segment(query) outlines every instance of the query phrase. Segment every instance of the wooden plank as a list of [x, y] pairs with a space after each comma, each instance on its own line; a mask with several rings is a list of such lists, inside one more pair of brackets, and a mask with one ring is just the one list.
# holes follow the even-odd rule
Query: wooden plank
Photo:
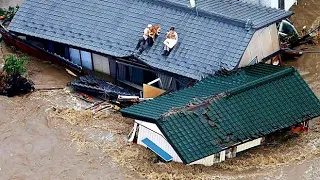
[[165, 90], [151, 86], [147, 84], [143, 84], [143, 97], [146, 98], [154, 98], [166, 92]]

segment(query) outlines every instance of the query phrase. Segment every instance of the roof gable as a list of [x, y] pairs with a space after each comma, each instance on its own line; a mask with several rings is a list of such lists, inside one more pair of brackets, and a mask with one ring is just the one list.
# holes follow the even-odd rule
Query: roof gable
[[[244, 142], [258, 138], [284, 128], [290, 127], [298, 123], [320, 116], [320, 101], [314, 94], [295, 69], [291, 68], [278, 67], [264, 64], [259, 64], [244, 68], [237, 72], [234, 72], [224, 77], [215, 77], [209, 78], [193, 87], [168, 95], [163, 96], [147, 102], [122, 110], [124, 116], [142, 119], [150, 120], [152, 116], [145, 115], [145, 106], [148, 105], [148, 112], [153, 115], [154, 121], [184, 162], [189, 163], [218, 152], [236, 144]], [[179, 106], [176, 99], [186, 99], [186, 103]], [[198, 92], [192, 99], [188, 95], [189, 92]], [[212, 92], [212, 86], [217, 90]], [[158, 117], [159, 112], [164, 112]], [[141, 113], [140, 117], [135, 115]], [[154, 112], [149, 112], [151, 108]]]
[[[151, 49], [144, 51], [138, 58], [153, 68], [166, 71], [199, 80], [217, 71], [222, 68], [229, 69], [236, 67], [255, 30], [246, 27], [246, 19], [229, 17], [224, 14], [213, 12], [219, 10], [218, 6], [225, 7], [222, 2], [217, 3], [214, 10], [202, 8], [196, 11], [177, 1], [120, 0], [116, 1], [106, 0], [84, 0], [80, 1], [72, 0], [58, 0], [54, 1], [46, 0], [25, 0], [10, 25], [8, 30], [75, 46], [118, 57], [127, 57], [133, 55], [133, 51], [137, 43], [138, 39], [141, 35], [145, 26], [150, 23], [155, 24], [161, 24], [163, 32], [167, 31], [171, 26], [175, 26], [179, 37], [178, 43], [168, 58], [161, 56], [163, 48], [164, 34], [160, 35]], [[283, 17], [282, 11], [278, 11], [269, 18], [275, 21]]]

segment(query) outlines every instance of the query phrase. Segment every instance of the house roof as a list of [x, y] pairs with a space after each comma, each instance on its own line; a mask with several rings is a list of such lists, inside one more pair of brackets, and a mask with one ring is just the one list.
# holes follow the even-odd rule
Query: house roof
[[223, 150], [236, 144], [241, 143], [261, 137], [281, 129], [289, 127], [301, 122], [312, 119], [320, 115], [320, 102], [309, 87], [294, 68], [290, 67], [281, 67], [263, 64], [257, 64], [232, 72], [220, 74], [206, 79], [192, 87], [148, 101], [139, 104], [122, 110], [123, 116], [141, 120], [150, 121], [156, 123], [168, 141], [179, 155], [183, 162], [187, 164]]
[[222, 0], [213, 1], [206, 4], [204, 0], [199, 0], [199, 9], [191, 9], [187, 7], [187, 1], [183, 4], [181, 0], [120, 0], [116, 1], [106, 0], [58, 0], [54, 1], [48, 0], [25, 0], [9, 26], [10, 31], [16, 32], [49, 40], [87, 49], [117, 57], [126, 57], [131, 56], [139, 38], [147, 24], [160, 24], [163, 32], [174, 26], [179, 36], [179, 42], [168, 57], [161, 56], [163, 48], [164, 34], [160, 35], [152, 48], [135, 57], [153, 68], [177, 74], [199, 80], [223, 68], [232, 69], [236, 67], [256, 29], [278, 21], [291, 15], [292, 13], [263, 7], [255, 6], [245, 3]]
[[[266, 26], [273, 23], [277, 20], [285, 18], [294, 13], [288, 11], [271, 8], [244, 2], [237, 0], [217, 0], [213, 1], [207, 0], [196, 0], [196, 8], [222, 15], [231, 19], [236, 19], [242, 21], [252, 20], [253, 27], [258, 29]], [[190, 0], [169, 0], [175, 2], [176, 2], [182, 5], [187, 4]]]

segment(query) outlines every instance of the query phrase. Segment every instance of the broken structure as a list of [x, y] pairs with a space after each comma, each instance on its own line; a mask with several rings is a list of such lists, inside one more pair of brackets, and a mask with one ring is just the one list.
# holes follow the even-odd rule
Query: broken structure
[[[82, 67], [87, 70], [101, 72], [111, 76], [116, 81], [141, 90], [142, 85], [155, 79], [160, 78], [162, 82], [160, 88], [169, 91], [183, 88], [194, 82], [213, 74], [221, 69], [231, 70], [259, 62], [268, 60], [279, 52], [280, 48], [276, 23], [292, 15], [291, 12], [254, 5], [237, 1], [221, 0], [210, 1], [198, 0], [194, 8], [189, 7], [188, 1], [176, 0], [120, 0], [116, 1], [106, 0], [95, 0], [69, 1], [59, 0], [55, 1], [45, 0], [40, 1], [32, 0], [25, 0], [8, 28], [11, 33], [49, 53], [59, 55], [66, 62]], [[160, 34], [151, 48], [147, 49], [138, 55], [134, 53], [137, 40], [141, 35], [141, 31], [148, 23], [161, 25], [161, 29], [168, 29], [173, 25], [179, 33], [179, 41], [168, 57], [162, 56], [164, 34]], [[6, 42], [13, 43], [4, 38]]]
[[188, 164], [196, 164], [211, 165], [225, 160], [225, 158], [235, 157], [237, 153], [261, 144], [264, 137], [274, 132], [287, 129], [296, 125], [304, 124], [316, 117], [320, 116], [320, 101], [295, 69], [291, 67], [282, 67], [265, 64], [256, 64], [231, 72], [222, 72], [212, 77], [207, 78], [191, 87], [147, 101], [131, 107], [121, 110], [123, 116], [134, 119], [135, 125], [130, 139], [152, 150], [167, 161], [171, 160]]
[[74, 89], [78, 91], [87, 93], [100, 97], [104, 99], [108, 98], [109, 99], [115, 99], [120, 95], [124, 96], [128, 96], [132, 95], [130, 92], [125, 89], [122, 88], [101, 79], [89, 75], [87, 76], [82, 76], [75, 80], [70, 83], [70, 84], [73, 88]]

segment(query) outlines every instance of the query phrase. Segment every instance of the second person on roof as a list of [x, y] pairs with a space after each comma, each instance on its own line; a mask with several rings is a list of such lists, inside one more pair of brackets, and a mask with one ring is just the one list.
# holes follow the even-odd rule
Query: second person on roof
[[169, 55], [173, 48], [176, 44], [178, 40], [178, 35], [175, 31], [175, 28], [173, 27], [171, 27], [169, 31], [169, 32], [166, 33], [166, 40], [163, 42], [165, 46], [164, 45], [164, 50], [162, 55], [167, 56]]

